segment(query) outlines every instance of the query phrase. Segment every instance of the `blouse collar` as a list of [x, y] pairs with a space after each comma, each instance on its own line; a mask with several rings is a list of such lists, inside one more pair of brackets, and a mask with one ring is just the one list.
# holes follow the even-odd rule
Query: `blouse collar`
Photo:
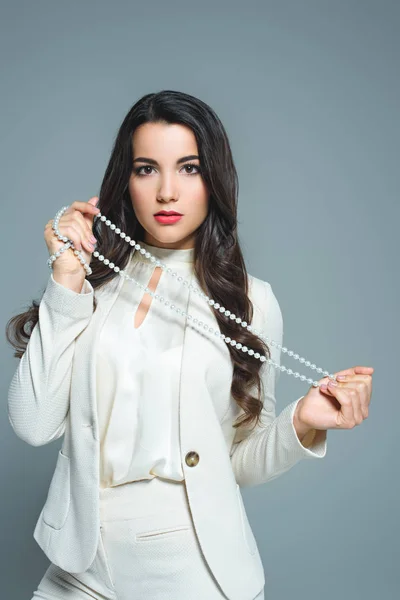
[[[140, 240], [140, 246], [147, 251], [157, 259], [166, 264], [185, 263], [189, 263], [193, 264], [194, 260], [194, 247], [185, 249], [155, 247]], [[138, 260], [152, 264], [149, 259], [144, 256], [139, 250], [134, 250], [132, 254], [132, 259], [136, 258]]]

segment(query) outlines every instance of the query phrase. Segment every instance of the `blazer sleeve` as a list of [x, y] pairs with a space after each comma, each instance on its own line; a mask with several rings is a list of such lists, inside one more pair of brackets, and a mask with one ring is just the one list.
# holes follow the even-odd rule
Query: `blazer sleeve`
[[32, 331], [25, 351], [12, 378], [8, 392], [8, 415], [10, 423], [17, 436], [30, 445], [37, 446], [44, 445], [60, 437], [65, 431], [66, 419], [69, 407], [72, 366], [76, 339], [89, 323], [94, 309], [94, 290], [89, 281], [85, 279], [80, 294], [55, 281], [52, 272], [39, 305], [39, 318]]
[[[326, 456], [327, 442], [327, 431], [321, 430], [311, 430], [301, 444], [293, 424], [293, 417], [297, 404], [304, 396], [297, 399], [283, 409], [280, 414], [276, 416], [276, 407], [275, 388], [281, 372], [267, 362], [263, 362], [261, 368], [263, 410], [261, 414], [261, 422], [256, 428], [248, 430], [236, 430], [232, 446], [230, 452], [231, 462], [237, 483], [241, 486], [254, 486], [272, 480], [287, 471], [302, 459], [322, 458]], [[269, 283], [263, 281], [265, 292], [264, 306], [262, 310], [265, 316], [261, 333], [265, 335], [282, 346], [283, 340], [283, 322], [282, 313], [278, 302]], [[267, 342], [273, 360], [280, 365], [281, 350]]]

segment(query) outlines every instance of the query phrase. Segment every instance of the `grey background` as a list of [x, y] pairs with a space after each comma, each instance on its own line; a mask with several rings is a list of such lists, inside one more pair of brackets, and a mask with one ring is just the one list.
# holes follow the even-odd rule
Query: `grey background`
[[[328, 431], [328, 453], [323, 461], [304, 461], [268, 485], [242, 490], [266, 572], [266, 598], [270, 600], [393, 599], [399, 597], [399, 395], [398, 391], [399, 327], [399, 233], [399, 3], [388, 1], [351, 1], [209, 2], [63, 2], [3, 2], [0, 32], [1, 88], [1, 174], [2, 326], [34, 298], [39, 299], [49, 276], [43, 226], [62, 205], [97, 195], [116, 131], [129, 108], [142, 94], [172, 88], [199, 96], [216, 110], [228, 130], [240, 179], [240, 234], [249, 272], [271, 283], [284, 315], [284, 344], [330, 372], [361, 364], [375, 367], [370, 417], [351, 431]], [[3, 410], [0, 422], [2, 509], [0, 560], [3, 597], [12, 600], [30, 599], [49, 562], [32, 537], [35, 522], [44, 503], [61, 440], [40, 448], [29, 447], [15, 436], [6, 417], [7, 388], [18, 364], [4, 338], [1, 346]], [[277, 412], [309, 389], [308, 385], [282, 373], [277, 389]], [[282, 364], [297, 369], [300, 364], [284, 355]]]

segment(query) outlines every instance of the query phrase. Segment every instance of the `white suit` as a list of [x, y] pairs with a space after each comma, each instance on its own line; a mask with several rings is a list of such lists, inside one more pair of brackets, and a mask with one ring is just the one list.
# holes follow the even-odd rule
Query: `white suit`
[[[95, 362], [96, 338], [124, 280], [120, 275], [96, 292], [86, 279], [80, 295], [57, 283], [51, 273], [39, 309], [39, 321], [33, 330], [26, 350], [11, 381], [8, 397], [8, 411], [10, 422], [17, 436], [32, 446], [44, 445], [65, 434], [48, 494], [34, 531], [34, 537], [50, 561], [69, 572], [82, 572], [90, 566], [96, 554], [99, 532], [99, 441], [96, 405]], [[266, 363], [262, 365], [265, 390], [262, 426], [251, 432], [236, 431], [231, 425], [240, 412], [236, 401], [228, 402], [228, 410], [220, 408], [230, 390], [233, 369], [228, 353], [216, 349], [225, 342], [214, 339], [187, 321], [182, 360], [179, 415], [181, 456], [190, 507], [200, 545], [211, 570], [225, 594], [232, 600], [252, 600], [265, 584], [264, 572], [256, 542], [248, 522], [239, 486], [251, 486], [264, 483], [282, 474], [303, 458], [323, 458], [326, 453], [326, 431], [317, 431], [309, 448], [302, 445], [297, 437], [292, 420], [298, 398], [275, 416], [275, 387], [277, 371]], [[253, 326], [278, 343], [282, 343], [283, 327], [280, 309], [269, 283], [249, 275], [250, 297], [254, 304]], [[218, 352], [221, 368], [221, 393], [215, 398], [208, 395], [201, 367], [201, 356], [209, 356], [211, 352]], [[195, 294], [190, 294], [187, 312], [216, 329], [218, 325], [211, 308]], [[270, 344], [273, 361], [280, 362], [280, 351]], [[93, 313], [93, 295], [99, 302]]]

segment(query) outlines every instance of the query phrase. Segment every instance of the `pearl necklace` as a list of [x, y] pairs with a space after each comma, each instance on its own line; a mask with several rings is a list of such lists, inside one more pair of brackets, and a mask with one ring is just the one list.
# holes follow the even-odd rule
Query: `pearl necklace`
[[[259, 332], [245, 321], [220, 305], [204, 293], [201, 289], [194, 286], [165, 264], [160, 261], [138, 243], [123, 232], [100, 212], [93, 218], [98, 218], [123, 239], [157, 266], [161, 268], [171, 276], [176, 277], [177, 281], [199, 296], [212, 307], [271, 345], [276, 347], [293, 358], [316, 372], [335, 380], [335, 376], [311, 363], [304, 358]], [[216, 330], [172, 304], [162, 296], [154, 292], [139, 282], [95, 250], [92, 255], [121, 276], [133, 283], [153, 298], [159, 301], [184, 318], [190, 320], [193, 324], [229, 344], [263, 362], [267, 362], [280, 371], [306, 382], [315, 387], [319, 387], [319, 382], [298, 373], [279, 364], [248, 347]], [[52, 225], [55, 234], [59, 240], [65, 242], [64, 246], [47, 260], [47, 265], [52, 269], [53, 262], [67, 249], [74, 246], [73, 242], [66, 237], [61, 235], [58, 229], [58, 222], [62, 214], [67, 210], [68, 206], [64, 206], [57, 214]], [[75, 254], [89, 275], [93, 272], [80, 252], [74, 249]]]

